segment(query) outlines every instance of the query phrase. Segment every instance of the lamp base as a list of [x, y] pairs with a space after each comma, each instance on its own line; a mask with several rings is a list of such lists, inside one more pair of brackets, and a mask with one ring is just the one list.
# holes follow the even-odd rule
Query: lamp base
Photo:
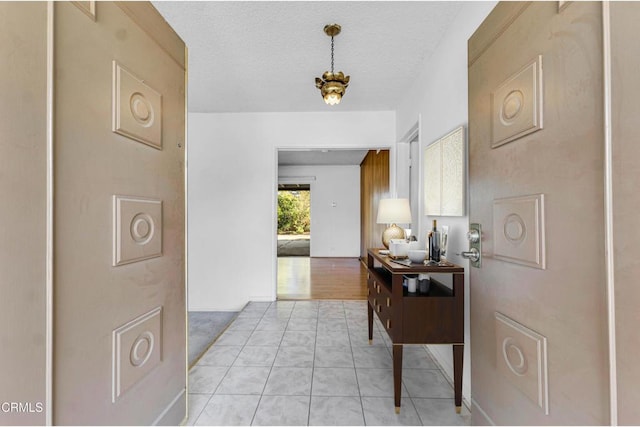
[[402, 228], [397, 226], [396, 224], [393, 224], [383, 231], [382, 238], [382, 242], [385, 248], [389, 250], [390, 239], [402, 239], [406, 238], [405, 232]]

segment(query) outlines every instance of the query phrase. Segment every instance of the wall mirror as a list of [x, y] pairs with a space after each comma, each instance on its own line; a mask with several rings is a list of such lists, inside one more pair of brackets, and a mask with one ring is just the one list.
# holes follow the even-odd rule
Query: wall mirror
[[465, 216], [465, 137], [464, 126], [461, 126], [430, 144], [424, 151], [424, 187], [425, 215], [434, 216]]

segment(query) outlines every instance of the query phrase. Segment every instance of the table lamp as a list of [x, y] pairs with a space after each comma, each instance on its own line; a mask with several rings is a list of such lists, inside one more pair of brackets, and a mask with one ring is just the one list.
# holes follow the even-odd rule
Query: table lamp
[[391, 239], [401, 239], [406, 238], [405, 232], [402, 228], [397, 226], [396, 223], [407, 224], [412, 223], [409, 199], [380, 199], [378, 207], [377, 224], [392, 224], [382, 233], [382, 243], [388, 250]]

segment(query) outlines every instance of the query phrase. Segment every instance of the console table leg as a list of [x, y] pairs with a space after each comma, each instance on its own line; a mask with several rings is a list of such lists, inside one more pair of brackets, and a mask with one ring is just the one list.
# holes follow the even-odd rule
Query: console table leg
[[453, 345], [454, 373], [454, 388], [456, 412], [459, 413], [461, 412], [462, 402], [462, 388], [463, 366], [463, 361], [464, 345], [460, 344], [461, 345]]
[[393, 365], [394, 387], [394, 396], [395, 410], [396, 414], [400, 414], [401, 400], [402, 372], [403, 344], [393, 344]]
[[368, 301], [367, 303], [368, 324], [368, 333], [369, 345], [373, 344], [372, 343], [373, 333], [373, 309], [370, 303]]

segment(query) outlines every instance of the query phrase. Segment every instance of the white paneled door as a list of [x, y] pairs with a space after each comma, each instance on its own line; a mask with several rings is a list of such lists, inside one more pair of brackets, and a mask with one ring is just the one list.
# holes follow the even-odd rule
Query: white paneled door
[[186, 415], [185, 246], [185, 46], [149, 3], [56, 2], [54, 6], [54, 213], [54, 286], [53, 423], [58, 424], [111, 424], [148, 425], [154, 423], [178, 424]]
[[470, 304], [473, 424], [492, 422], [498, 425], [601, 424], [609, 423], [608, 360], [604, 239], [603, 154], [602, 29], [601, 4], [584, 2], [501, 2], [469, 40], [469, 138], [470, 222], [482, 225], [482, 260], [480, 268], [470, 267]]

